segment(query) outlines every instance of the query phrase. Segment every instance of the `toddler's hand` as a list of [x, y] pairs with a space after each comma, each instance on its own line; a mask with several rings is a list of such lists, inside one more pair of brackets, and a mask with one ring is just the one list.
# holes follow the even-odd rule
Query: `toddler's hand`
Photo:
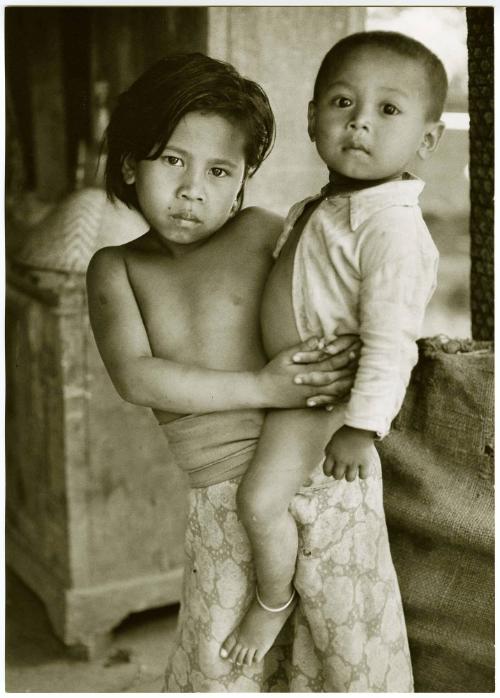
[[331, 438], [325, 449], [326, 458], [323, 465], [323, 469], [326, 475], [332, 475], [335, 479], [339, 480], [345, 477], [347, 481], [353, 481], [358, 474], [361, 479], [365, 479], [369, 476], [372, 466], [377, 456], [373, 442], [374, 438], [373, 432], [357, 429], [347, 426], [342, 426]]

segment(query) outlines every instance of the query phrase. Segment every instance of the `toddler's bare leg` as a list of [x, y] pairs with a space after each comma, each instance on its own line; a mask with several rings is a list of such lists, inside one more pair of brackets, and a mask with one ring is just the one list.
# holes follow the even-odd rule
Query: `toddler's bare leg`
[[[238, 490], [238, 513], [246, 529], [252, 548], [260, 598], [264, 605], [273, 608], [279, 608], [287, 604], [294, 593], [292, 582], [295, 570], [297, 551], [297, 531], [295, 522], [288, 510], [291, 499], [321, 459], [326, 438], [329, 434], [328, 425], [332, 422], [326, 412], [299, 410], [281, 410], [268, 413], [263, 427], [255, 457]], [[269, 612], [254, 598], [241, 624], [223, 643], [221, 655], [239, 664], [250, 664], [254, 661], [260, 661], [270, 648], [294, 607], [294, 602], [279, 612]]]

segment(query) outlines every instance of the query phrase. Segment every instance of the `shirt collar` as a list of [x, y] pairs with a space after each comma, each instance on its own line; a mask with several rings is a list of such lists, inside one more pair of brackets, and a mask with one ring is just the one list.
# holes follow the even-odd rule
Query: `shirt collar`
[[[363, 223], [373, 215], [386, 208], [393, 206], [414, 206], [418, 205], [419, 196], [425, 184], [421, 179], [409, 173], [404, 173], [402, 179], [387, 182], [357, 191], [327, 196], [328, 201], [340, 198], [347, 198], [349, 202], [350, 223], [351, 229], [355, 230]], [[328, 189], [329, 185], [323, 188], [322, 193]]]

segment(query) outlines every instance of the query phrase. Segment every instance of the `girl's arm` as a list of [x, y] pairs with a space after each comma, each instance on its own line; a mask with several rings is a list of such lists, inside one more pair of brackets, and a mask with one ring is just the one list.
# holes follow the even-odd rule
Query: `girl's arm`
[[[348, 349], [313, 366], [293, 363], [292, 355], [299, 350], [306, 350], [303, 360], [310, 356], [320, 356], [318, 352], [307, 353], [307, 346], [301, 345], [279, 355], [259, 371], [226, 371], [201, 368], [153, 356], [139, 307], [129, 282], [125, 264], [119, 248], [105, 248], [95, 254], [86, 273], [90, 321], [100, 354], [117, 392], [127, 401], [159, 410], [181, 413], [207, 412], [249, 408], [288, 407], [305, 406], [306, 400], [321, 391], [324, 405], [328, 399], [333, 402], [348, 391], [352, 383], [353, 368], [349, 366]], [[294, 377], [300, 374], [306, 378], [302, 384], [294, 383]], [[344, 339], [342, 346], [350, 344]]]

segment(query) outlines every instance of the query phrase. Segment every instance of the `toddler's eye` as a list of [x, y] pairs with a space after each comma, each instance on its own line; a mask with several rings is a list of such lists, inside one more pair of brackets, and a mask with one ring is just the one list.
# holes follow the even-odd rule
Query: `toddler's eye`
[[393, 105], [391, 104], [386, 104], [383, 106], [383, 110], [384, 114], [391, 115], [396, 115], [400, 113], [401, 113], [399, 109]]
[[210, 169], [212, 173], [216, 178], [220, 178], [224, 177], [228, 175], [227, 171], [221, 168], [217, 167], [214, 167]]
[[336, 97], [333, 101], [334, 105], [340, 108], [347, 108], [351, 106], [352, 104], [352, 100], [346, 97]]

